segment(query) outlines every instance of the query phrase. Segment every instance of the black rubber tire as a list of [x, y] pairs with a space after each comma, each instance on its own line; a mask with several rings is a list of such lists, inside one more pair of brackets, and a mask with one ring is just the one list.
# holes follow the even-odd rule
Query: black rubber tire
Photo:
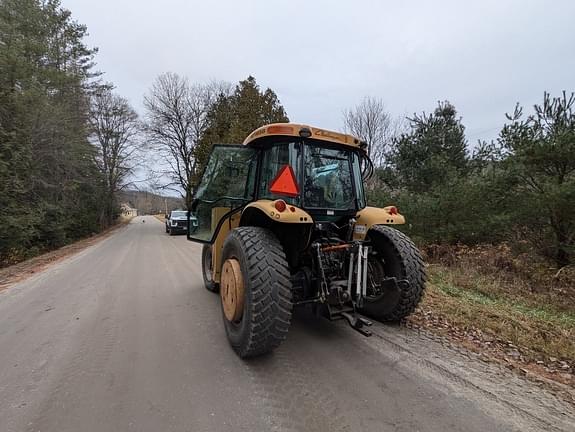
[[169, 230], [167, 225], [165, 223], [165, 232], [168, 233], [169, 233]]
[[403, 233], [393, 228], [382, 225], [377, 225], [372, 227], [368, 233], [368, 238], [372, 241], [373, 249], [377, 253], [373, 258], [382, 260], [386, 277], [395, 277], [399, 280], [406, 279], [410, 282], [409, 287], [405, 289], [400, 289], [396, 292], [383, 293], [378, 299], [365, 302], [361, 312], [380, 321], [399, 321], [412, 313], [420, 302], [425, 288], [426, 279], [425, 266], [422, 256], [413, 242]]
[[174, 231], [170, 228], [169, 228], [168, 232], [170, 236], [171, 236], [175, 235]]
[[202, 274], [205, 287], [207, 290], [216, 293], [219, 291], [219, 285], [213, 281], [213, 276], [211, 264], [212, 258], [212, 245], [204, 244], [202, 250]]
[[240, 227], [231, 231], [224, 243], [222, 255], [222, 263], [232, 257], [239, 261], [244, 283], [245, 294], [243, 316], [238, 323], [228, 321], [222, 311], [225, 329], [229, 342], [240, 358], [252, 357], [268, 353], [280, 345], [287, 335], [291, 320], [292, 310], [290, 273], [284, 251], [279, 241], [271, 231], [258, 227]]

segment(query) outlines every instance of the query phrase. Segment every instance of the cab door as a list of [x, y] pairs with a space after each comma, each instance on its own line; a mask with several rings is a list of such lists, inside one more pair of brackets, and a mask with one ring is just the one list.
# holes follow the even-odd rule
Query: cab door
[[214, 145], [207, 164], [194, 197], [191, 214], [188, 219], [188, 240], [204, 243], [213, 243], [220, 226], [233, 215], [239, 212], [243, 206], [253, 199], [255, 182], [258, 150], [256, 149], [240, 145]]

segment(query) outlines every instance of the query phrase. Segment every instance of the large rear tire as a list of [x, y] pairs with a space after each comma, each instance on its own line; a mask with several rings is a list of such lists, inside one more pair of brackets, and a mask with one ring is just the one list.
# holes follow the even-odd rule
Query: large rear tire
[[[426, 279], [425, 266], [421, 254], [415, 245], [405, 234], [391, 227], [380, 225], [371, 227], [368, 236], [373, 245], [373, 253], [369, 256], [368, 267], [368, 283], [367, 292], [368, 296], [361, 312], [380, 321], [399, 321], [412, 313], [420, 302], [425, 288]], [[378, 281], [385, 277], [394, 277], [398, 280], [405, 280], [409, 282], [408, 286], [398, 286], [397, 290], [378, 289]]]
[[[290, 324], [292, 313], [291, 288], [290, 274], [285, 254], [279, 241], [271, 231], [258, 227], [240, 227], [231, 231], [224, 243], [222, 257], [223, 269], [235, 273], [233, 277], [222, 274], [221, 286], [223, 319], [227, 336], [232, 347], [241, 358], [253, 357], [270, 352], [286, 338]], [[242, 298], [230, 296], [230, 284], [236, 284], [240, 287], [236, 292], [241, 293]], [[239, 304], [241, 309], [235, 313], [229, 310]]]
[[213, 281], [212, 260], [212, 245], [205, 244], [202, 249], [202, 274], [205, 287], [207, 290], [216, 293], [219, 291], [219, 285]]

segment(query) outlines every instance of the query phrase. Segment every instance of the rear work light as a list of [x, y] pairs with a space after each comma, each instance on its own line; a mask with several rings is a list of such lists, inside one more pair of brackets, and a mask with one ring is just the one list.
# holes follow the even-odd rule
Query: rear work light
[[272, 181], [269, 189], [271, 193], [279, 195], [283, 195], [291, 197], [295, 197], [299, 195], [299, 189], [293, 169], [290, 165], [284, 165], [280, 170], [277, 175]]

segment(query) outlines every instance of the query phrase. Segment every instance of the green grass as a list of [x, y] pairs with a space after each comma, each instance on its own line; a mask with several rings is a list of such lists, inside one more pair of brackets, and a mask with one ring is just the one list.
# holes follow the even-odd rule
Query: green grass
[[[428, 288], [420, 308], [446, 320], [453, 327], [465, 331], [476, 329], [505, 343], [510, 342], [519, 347], [528, 358], [539, 359], [546, 357], [555, 357], [571, 361], [575, 361], [575, 310], [562, 310], [558, 304], [543, 302], [547, 297], [511, 286], [500, 287], [501, 281], [496, 278], [483, 275], [468, 268], [448, 267], [435, 265], [428, 268], [429, 278]], [[449, 331], [449, 327], [443, 330], [439, 327], [438, 331]], [[415, 316], [414, 321], [421, 319]]]
[[570, 313], [568, 312], [556, 311], [549, 307], [541, 306], [536, 307], [506, 298], [498, 298], [480, 291], [475, 291], [455, 286], [447, 280], [441, 271], [432, 273], [430, 282], [436, 286], [442, 292], [452, 297], [461, 299], [462, 301], [499, 308], [508, 309], [513, 312], [525, 315], [527, 317], [531, 317], [569, 327], [575, 326], [575, 312]]

